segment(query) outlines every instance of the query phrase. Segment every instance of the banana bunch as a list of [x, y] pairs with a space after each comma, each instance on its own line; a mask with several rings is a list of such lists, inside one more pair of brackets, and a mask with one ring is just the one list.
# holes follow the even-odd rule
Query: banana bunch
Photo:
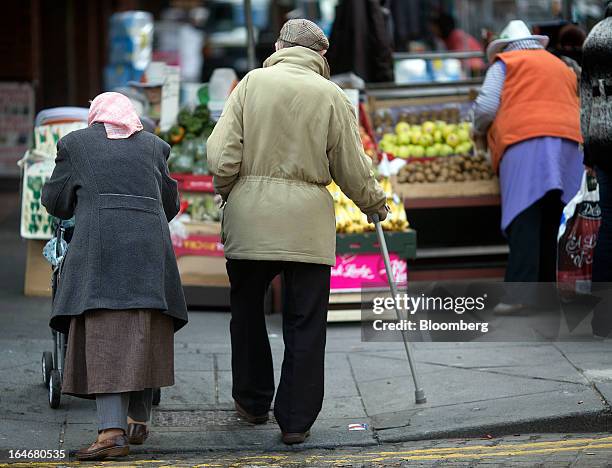
[[404, 206], [398, 196], [393, 193], [391, 182], [388, 177], [384, 177], [379, 181], [381, 186], [387, 197], [387, 204], [391, 210], [382, 224], [383, 229], [389, 231], [405, 231], [409, 226]]
[[382, 224], [383, 229], [389, 231], [405, 231], [409, 226], [409, 224], [406, 215], [405, 209], [402, 203], [398, 203], [392, 198], [388, 199], [387, 203], [390, 209], [388, 216]]
[[[341, 190], [333, 181], [327, 188], [331, 195], [334, 201], [336, 224], [337, 233], [361, 233], [374, 230], [374, 224], [368, 223], [366, 215], [362, 213], [359, 209]], [[383, 178], [380, 183], [387, 196], [387, 203], [391, 210], [385, 221], [382, 223], [383, 229], [391, 231], [400, 231], [404, 230], [408, 227], [408, 223], [403, 205], [393, 193], [391, 184], [389, 178]]]

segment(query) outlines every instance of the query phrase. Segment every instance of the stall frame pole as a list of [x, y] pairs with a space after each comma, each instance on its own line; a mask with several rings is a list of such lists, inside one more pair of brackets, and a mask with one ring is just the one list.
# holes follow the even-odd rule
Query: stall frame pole
[[247, 32], [247, 51], [248, 67], [249, 71], [254, 69], [256, 65], [255, 43], [254, 30], [251, 0], [244, 0], [244, 8], [246, 24]]

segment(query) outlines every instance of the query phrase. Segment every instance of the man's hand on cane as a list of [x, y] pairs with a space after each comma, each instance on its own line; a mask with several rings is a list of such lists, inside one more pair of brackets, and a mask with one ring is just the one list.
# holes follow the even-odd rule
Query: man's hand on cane
[[[385, 204], [378, 210], [376, 214], [378, 215], [378, 221], [383, 222], [386, 218], [390, 210], [389, 205]], [[374, 223], [373, 217], [370, 215], [368, 215], [367, 218], [368, 223]]]

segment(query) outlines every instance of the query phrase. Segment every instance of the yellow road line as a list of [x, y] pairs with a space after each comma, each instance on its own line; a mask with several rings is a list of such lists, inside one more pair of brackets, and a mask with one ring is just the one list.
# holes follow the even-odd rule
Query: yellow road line
[[[335, 464], [344, 462], [349, 463], [361, 460], [366, 460], [370, 462], [383, 462], [393, 460], [429, 460], [458, 458], [463, 459], [473, 459], [508, 456], [508, 457], [523, 456], [560, 452], [578, 451], [588, 449], [598, 450], [612, 448], [612, 437], [590, 438], [567, 439], [555, 441], [504, 444], [498, 445], [479, 445], [460, 447], [443, 447], [394, 452], [390, 451], [370, 452], [358, 454], [343, 454], [337, 458], [321, 455], [307, 455], [302, 458], [299, 452], [280, 455], [276, 454], [261, 454], [234, 458], [226, 457], [205, 463], [191, 465], [195, 468], [207, 468], [229, 466], [240, 467], [257, 461], [271, 464], [280, 463], [287, 465], [320, 462]], [[0, 468], [75, 466], [81, 466], [80, 462], [58, 461], [34, 462], [18, 461], [12, 464], [6, 463], [0, 463]], [[173, 466], [171, 460], [141, 460], [127, 463], [115, 462], [103, 462], [95, 466], [111, 466], [115, 468], [121, 468], [136, 467], [148, 464], [160, 464], [159, 468], [166, 466]], [[188, 466], [189, 461], [175, 460]]]
[[420, 453], [426, 453], [463, 451], [486, 450], [510, 448], [518, 446], [528, 448], [530, 447], [559, 446], [585, 444], [596, 442], [598, 443], [612, 441], [612, 437], [605, 437], [601, 438], [564, 439], [564, 440], [545, 442], [535, 442], [523, 443], [519, 442], [511, 444], [489, 445], [479, 445], [460, 447], [443, 447], [427, 449], [418, 449], [406, 451], [390, 452], [375, 452], [381, 454], [393, 454], [398, 455]]
[[612, 443], [606, 444], [598, 444], [579, 447], [560, 447], [545, 449], [505, 451], [484, 452], [472, 453], [457, 453], [437, 454], [425, 455], [403, 456], [396, 457], [388, 456], [378, 458], [370, 459], [371, 462], [388, 461], [392, 459], [403, 460], [427, 460], [450, 459], [454, 458], [475, 459], [492, 457], [513, 456], [523, 456], [537, 454], [574, 451], [585, 449], [594, 450], [608, 448], [612, 448]]

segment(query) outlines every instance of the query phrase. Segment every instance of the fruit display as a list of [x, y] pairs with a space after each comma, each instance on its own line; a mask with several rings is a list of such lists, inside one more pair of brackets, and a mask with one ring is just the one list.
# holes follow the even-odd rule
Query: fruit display
[[220, 213], [219, 208], [215, 200], [214, 194], [206, 193], [193, 193], [185, 192], [181, 194], [181, 201], [187, 202], [186, 214], [190, 215], [192, 221], [200, 222], [207, 221], [211, 221], [216, 222], [220, 221]]
[[395, 125], [393, 132], [384, 133], [379, 145], [381, 150], [398, 158], [406, 159], [411, 158], [429, 158], [446, 157], [454, 155], [468, 156], [472, 152], [474, 145], [470, 137], [471, 123], [467, 122], [453, 123], [438, 120], [436, 121], [426, 121], [419, 125], [401, 121]]
[[206, 140], [210, 135], [214, 127], [215, 123], [210, 117], [210, 113], [206, 105], [201, 104], [192, 109], [184, 108], [180, 110], [177, 116], [177, 122], [166, 132], [157, 131], [158, 136], [171, 145], [180, 144], [183, 140], [187, 141], [196, 139], [202, 137]]
[[493, 179], [495, 175], [489, 162], [482, 156], [452, 156], [447, 158], [442, 158], [420, 161], [414, 161], [407, 164], [402, 167], [398, 175], [398, 182], [414, 184], [425, 183], [464, 182], [469, 181], [488, 180]]
[[206, 162], [206, 142], [216, 124], [211, 120], [209, 111], [206, 105], [198, 105], [192, 110], [185, 108], [178, 113], [177, 122], [166, 132], [157, 132], [159, 136], [172, 146], [168, 164], [171, 172], [180, 173], [209, 174]]
[[[341, 190], [334, 181], [327, 187], [334, 201], [335, 214], [336, 220], [336, 229], [338, 233], [361, 233], [374, 230], [374, 224], [368, 223], [366, 215], [362, 213], [359, 209]], [[409, 225], [403, 205], [397, 196], [393, 194], [391, 184], [388, 178], [381, 179], [381, 185], [387, 196], [387, 203], [390, 208], [390, 212], [385, 220], [382, 224], [383, 229], [390, 231], [405, 231]]]
[[377, 146], [374, 140], [372, 139], [363, 126], [360, 126], [359, 131], [363, 147], [365, 152], [372, 160], [377, 161]]
[[183, 173], [200, 175], [204, 175], [208, 174], [206, 146], [206, 139], [201, 138], [191, 140], [187, 140], [175, 145], [171, 149], [168, 164], [171, 173]]

